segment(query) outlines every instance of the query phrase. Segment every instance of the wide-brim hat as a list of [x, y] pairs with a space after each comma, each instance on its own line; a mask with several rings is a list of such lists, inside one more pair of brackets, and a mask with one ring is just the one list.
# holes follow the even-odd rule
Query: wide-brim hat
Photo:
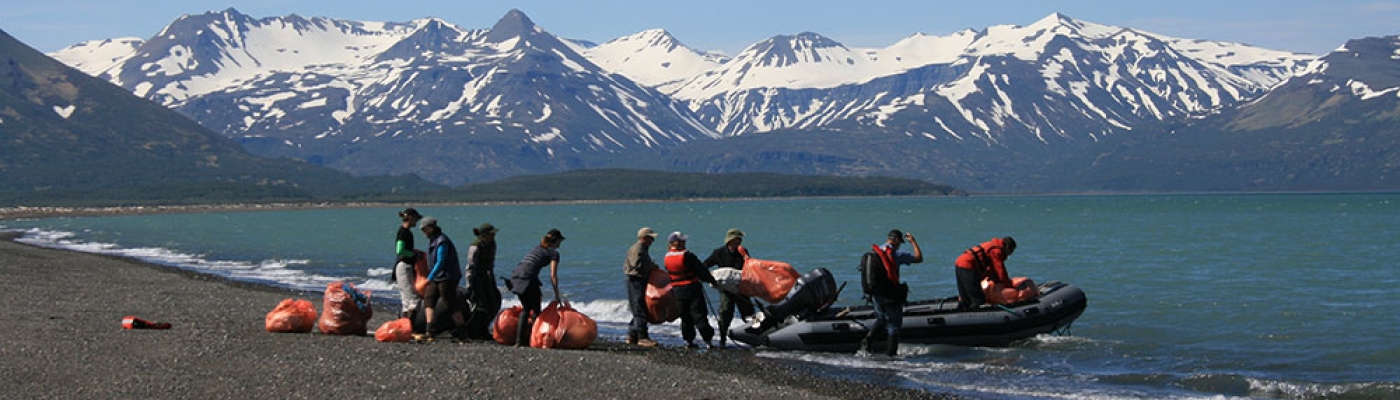
[[490, 223], [484, 223], [478, 227], [473, 229], [474, 235], [494, 234], [499, 230]]
[[731, 228], [726, 232], [725, 239], [726, 243], [735, 239], [744, 237], [745, 233], [740, 230], [736, 228]]

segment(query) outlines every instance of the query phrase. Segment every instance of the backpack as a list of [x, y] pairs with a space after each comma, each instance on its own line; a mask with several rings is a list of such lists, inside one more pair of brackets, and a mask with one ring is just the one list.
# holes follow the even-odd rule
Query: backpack
[[861, 276], [861, 286], [864, 293], [868, 295], [881, 295], [888, 294], [893, 286], [886, 273], [885, 266], [879, 255], [873, 252], [866, 252], [861, 258], [858, 268]]

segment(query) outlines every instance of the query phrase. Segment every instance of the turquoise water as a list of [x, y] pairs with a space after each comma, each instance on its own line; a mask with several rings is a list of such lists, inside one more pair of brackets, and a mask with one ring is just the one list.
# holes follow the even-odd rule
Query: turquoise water
[[[963, 249], [995, 236], [1014, 235], [1020, 246], [1007, 265], [1012, 275], [1073, 283], [1088, 293], [1089, 307], [1067, 336], [1042, 336], [1005, 349], [906, 345], [898, 361], [874, 360], [847, 355], [760, 351], [763, 357], [807, 364], [830, 375], [991, 399], [1093, 399], [1182, 398], [1377, 399], [1400, 398], [1400, 290], [1396, 261], [1400, 256], [1400, 194], [1271, 194], [1263, 195], [1041, 196], [1013, 197], [827, 199], [696, 202], [419, 207], [425, 215], [434, 216], [463, 249], [471, 240], [470, 228], [488, 221], [501, 228], [498, 273], [505, 276], [550, 227], [564, 231], [560, 278], [563, 295], [599, 322], [603, 336], [617, 338], [625, 333], [626, 315], [620, 263], [638, 227], [646, 225], [664, 234], [678, 229], [691, 235], [690, 246], [702, 256], [721, 244], [725, 230], [735, 226], [747, 232], [746, 244], [755, 257], [787, 261], [803, 272], [825, 266], [840, 280], [855, 282], [858, 256], [895, 227], [915, 234], [925, 253], [926, 262], [904, 269], [914, 298], [954, 296], [952, 262]], [[0, 222], [8, 229], [24, 230], [30, 243], [130, 256], [239, 279], [319, 291], [329, 282], [344, 279], [373, 290], [380, 302], [398, 298], [387, 282], [398, 209], [339, 209], [68, 218]], [[675, 325], [653, 327], [664, 344], [679, 344]], [[860, 303], [858, 290], [846, 290], [840, 303]]]

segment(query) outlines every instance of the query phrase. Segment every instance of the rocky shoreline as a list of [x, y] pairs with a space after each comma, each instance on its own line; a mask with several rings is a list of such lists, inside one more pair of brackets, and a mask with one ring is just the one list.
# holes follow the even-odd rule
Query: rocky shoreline
[[[6, 343], [0, 350], [0, 381], [6, 389], [3, 398], [342, 398], [445, 398], [536, 399], [563, 398], [636, 399], [674, 398], [689, 399], [947, 399], [951, 396], [819, 376], [797, 364], [762, 358], [747, 350], [693, 351], [672, 348], [645, 350], [603, 340], [587, 350], [546, 350], [500, 346], [494, 342], [409, 344], [376, 342], [372, 337], [314, 334], [274, 334], [264, 331], [263, 317], [284, 297], [308, 298], [320, 306], [319, 296], [230, 280], [123, 258], [35, 247], [14, 242], [15, 233], [0, 234], [0, 294], [9, 306], [0, 309]], [[171, 330], [123, 330], [119, 320], [127, 314], [174, 325]], [[392, 312], [380, 309], [370, 324], [371, 330], [390, 319]]]

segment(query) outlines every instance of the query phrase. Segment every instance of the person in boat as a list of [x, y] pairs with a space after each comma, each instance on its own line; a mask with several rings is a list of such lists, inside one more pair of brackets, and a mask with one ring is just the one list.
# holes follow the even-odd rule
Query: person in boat
[[712, 347], [713, 330], [708, 321], [707, 304], [702, 283], [715, 283], [714, 278], [695, 254], [686, 249], [688, 236], [677, 230], [668, 236], [669, 250], [664, 259], [664, 265], [670, 276], [672, 288], [680, 304], [681, 314], [681, 329], [686, 348], [696, 348], [695, 340], [697, 329], [708, 347]]
[[[913, 235], [894, 228], [887, 235], [887, 241], [883, 244], [872, 247], [873, 252], [877, 255], [884, 267], [884, 277], [890, 283], [879, 290], [866, 293], [872, 302], [876, 318], [860, 346], [861, 350], [867, 353], [872, 352], [871, 344], [877, 340], [879, 332], [884, 331], [887, 336], [885, 354], [892, 357], [897, 354], [903, 322], [903, 310], [907, 300], [907, 285], [900, 282], [900, 266], [921, 263], [923, 259], [922, 251]], [[906, 241], [912, 248], [912, 253], [900, 249]]]
[[464, 329], [465, 322], [459, 302], [457, 289], [459, 282], [464, 278], [456, 247], [439, 226], [436, 218], [426, 217], [421, 220], [421, 230], [429, 240], [429, 248], [426, 256], [429, 267], [428, 277], [430, 281], [424, 291], [423, 304], [424, 317], [426, 322], [425, 333], [415, 333], [414, 339], [420, 341], [431, 341], [439, 332], [435, 322], [435, 309], [439, 304], [439, 299], [453, 320], [454, 325], [453, 336], [460, 341], [467, 341]]
[[959, 309], [971, 309], [979, 307], [986, 303], [985, 296], [980, 283], [985, 279], [1008, 286], [1012, 283], [1005, 267], [1005, 260], [1016, 250], [1016, 242], [1011, 236], [1000, 238], [995, 238], [964, 251], [955, 261], [955, 273], [959, 296]]
[[658, 343], [650, 338], [648, 332], [648, 319], [646, 301], [645, 297], [649, 274], [660, 267], [652, 260], [649, 250], [658, 235], [651, 227], [641, 227], [637, 234], [637, 241], [628, 249], [624, 263], [629, 308], [632, 318], [629, 325], [626, 342], [630, 345], [637, 345], [643, 347], [655, 347]]
[[[742, 244], [745, 233], [736, 228], [731, 228], [726, 232], [724, 244], [718, 248], [714, 249], [708, 257], [702, 263], [705, 268], [728, 268], [742, 272], [745, 262], [750, 256], [747, 250]], [[719, 347], [725, 347], [729, 327], [737, 310], [742, 320], [747, 320], [755, 314], [752, 300], [744, 296], [720, 289], [720, 306], [717, 319], [719, 334]]]
[[416, 274], [415, 270], [416, 256], [414, 249], [414, 239], [412, 228], [416, 227], [423, 217], [415, 208], [407, 208], [398, 213], [401, 223], [396, 236], [396, 264], [391, 274], [391, 278], [399, 292], [401, 300], [401, 317], [406, 317], [420, 305], [421, 298], [414, 288]]
[[494, 273], [497, 245], [495, 238], [498, 229], [489, 223], [485, 223], [474, 229], [475, 239], [468, 248], [466, 266], [466, 299], [471, 308], [471, 316], [468, 320], [467, 328], [469, 337], [483, 340], [491, 338], [490, 323], [500, 309], [501, 296]]
[[542, 285], [539, 276], [545, 266], [549, 266], [552, 289], [557, 301], [560, 296], [557, 273], [560, 257], [558, 249], [565, 238], [558, 229], [551, 229], [541, 240], [539, 245], [533, 248], [522, 260], [512, 274], [508, 287], [518, 297], [523, 309], [518, 321], [516, 347], [528, 346], [534, 320], [542, 310]]

